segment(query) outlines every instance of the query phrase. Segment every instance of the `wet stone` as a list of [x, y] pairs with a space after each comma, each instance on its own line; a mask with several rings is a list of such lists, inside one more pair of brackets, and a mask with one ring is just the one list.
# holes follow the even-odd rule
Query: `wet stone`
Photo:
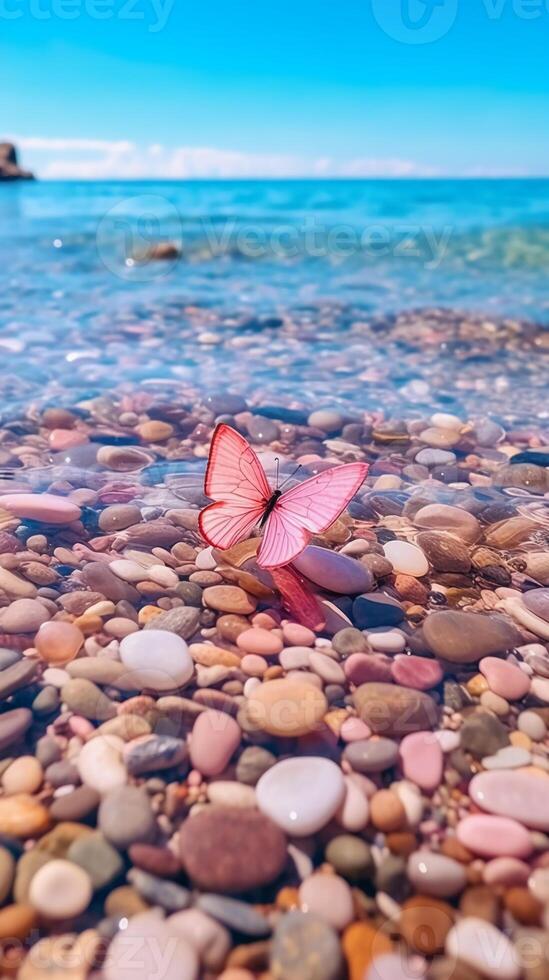
[[165, 880], [141, 869], [134, 868], [128, 872], [127, 879], [143, 899], [154, 906], [158, 906], [171, 913], [179, 911], [188, 907], [191, 901], [191, 894], [189, 890], [177, 883]]
[[337, 933], [333, 928], [317, 916], [294, 911], [282, 917], [278, 922], [274, 933], [271, 953], [270, 968], [274, 980], [339, 980], [343, 971], [343, 957]]
[[428, 616], [423, 626], [423, 633], [427, 644], [434, 654], [444, 660], [459, 664], [475, 663], [484, 657], [504, 652], [520, 644], [519, 634], [515, 628], [500, 616], [494, 615], [487, 616], [449, 610], [434, 613]]
[[437, 723], [439, 714], [438, 707], [432, 698], [423, 692], [395, 685], [380, 683], [367, 683], [360, 686], [353, 695], [354, 701], [361, 718], [375, 733], [387, 736], [402, 736], [413, 732], [433, 729]]
[[483, 711], [478, 711], [466, 718], [461, 729], [461, 748], [478, 759], [493, 755], [509, 744], [509, 737], [506, 727], [493, 714]]

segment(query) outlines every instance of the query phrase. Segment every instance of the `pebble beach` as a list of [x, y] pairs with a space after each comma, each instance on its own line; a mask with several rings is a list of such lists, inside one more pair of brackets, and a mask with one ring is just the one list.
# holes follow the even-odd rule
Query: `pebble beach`
[[[318, 299], [269, 308], [249, 295], [264, 288], [264, 271], [249, 273], [249, 293], [229, 308], [156, 282], [128, 307], [128, 282], [114, 286], [113, 309], [86, 330], [69, 318], [62, 329], [63, 298], [51, 281], [50, 338], [16, 314], [17, 276], [3, 295], [0, 448], [0, 977], [35, 980], [544, 980], [549, 974], [549, 433], [546, 403], [548, 334], [526, 305], [510, 316], [433, 303], [378, 309], [359, 299]], [[300, 479], [355, 459], [369, 464], [368, 478], [346, 511], [287, 568], [267, 572], [255, 563], [259, 540], [254, 537], [224, 552], [206, 546], [197, 529], [210, 439], [221, 420], [248, 438], [271, 477], [279, 460], [283, 478], [301, 465]], [[82, 243], [60, 247], [55, 262], [82, 263], [88, 248]], [[110, 270], [100, 274], [102, 291], [113, 281]]]

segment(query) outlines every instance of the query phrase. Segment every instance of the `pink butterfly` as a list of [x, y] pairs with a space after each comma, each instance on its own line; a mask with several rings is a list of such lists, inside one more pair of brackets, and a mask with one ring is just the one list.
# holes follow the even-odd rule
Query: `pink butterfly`
[[227, 549], [249, 536], [256, 525], [265, 529], [257, 560], [261, 567], [277, 567], [289, 563], [301, 553], [313, 535], [325, 531], [336, 519], [360, 487], [367, 475], [369, 465], [358, 462], [330, 468], [285, 492], [271, 487], [258, 457], [245, 438], [225, 423], [216, 427], [212, 439], [204, 486], [205, 494], [216, 501], [202, 510], [199, 519], [199, 528], [205, 540], [216, 548]]

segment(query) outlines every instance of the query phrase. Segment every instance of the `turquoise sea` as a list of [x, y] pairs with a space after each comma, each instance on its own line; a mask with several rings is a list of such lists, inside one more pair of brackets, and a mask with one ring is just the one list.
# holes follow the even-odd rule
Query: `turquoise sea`
[[[309, 402], [346, 400], [366, 408], [379, 395], [358, 383], [370, 366], [391, 385], [393, 367], [399, 379], [390, 392], [396, 406], [409, 407], [415, 380], [431, 386], [422, 402], [444, 404], [441, 373], [454, 377], [443, 329], [440, 345], [430, 343], [426, 364], [403, 356], [396, 365], [394, 345], [384, 339], [383, 318], [431, 309], [447, 310], [493, 322], [496, 334], [501, 319], [532, 320], [542, 334], [549, 320], [549, 180], [436, 180], [113, 182], [46, 182], [7, 184], [0, 186], [0, 390], [3, 416], [15, 415], [30, 403], [76, 402], [104, 391], [187, 383], [199, 388], [228, 387], [253, 397], [254, 392]], [[147, 259], [157, 242], [171, 243], [173, 256], [160, 262]], [[371, 351], [356, 324], [376, 322], [376, 349]], [[502, 354], [501, 377], [507, 377], [513, 366], [508, 350]], [[535, 412], [531, 392], [524, 394], [523, 415]]]

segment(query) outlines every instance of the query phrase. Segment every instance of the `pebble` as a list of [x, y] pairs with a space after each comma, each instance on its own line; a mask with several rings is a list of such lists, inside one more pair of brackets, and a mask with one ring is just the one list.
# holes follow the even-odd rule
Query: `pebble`
[[518, 700], [525, 696], [530, 688], [530, 679], [521, 669], [513, 664], [494, 657], [484, 657], [479, 664], [479, 669], [488, 682], [491, 691], [505, 699], [512, 700]]
[[26, 708], [14, 708], [0, 715], [0, 750], [3, 750], [19, 740], [25, 733], [31, 724], [32, 720], [32, 713]]
[[15, 875], [16, 864], [14, 858], [11, 853], [6, 847], [0, 846], [0, 903], [3, 905], [11, 892], [12, 887]]
[[417, 535], [417, 542], [434, 571], [461, 574], [467, 574], [471, 567], [471, 561], [469, 549], [465, 543], [451, 533], [422, 531]]
[[409, 734], [415, 731], [423, 731], [435, 727], [438, 719], [438, 707], [431, 697], [425, 693], [397, 685], [381, 683], [367, 683], [362, 685], [354, 692], [353, 699], [361, 719], [368, 725], [373, 732], [390, 737], [397, 737]]
[[383, 548], [385, 556], [392, 564], [394, 572], [420, 578], [428, 573], [429, 569], [429, 563], [422, 549], [416, 545], [403, 541], [396, 540], [387, 542]]
[[125, 928], [117, 933], [109, 947], [103, 970], [105, 980], [151, 980], [155, 976], [165, 980], [197, 980], [199, 966], [198, 957], [193, 945], [161, 918], [156, 909], [133, 916]]
[[448, 610], [434, 613], [427, 618], [422, 629], [428, 647], [437, 656], [447, 661], [458, 664], [470, 664], [497, 653], [502, 653], [519, 644], [517, 631], [503, 618], [495, 615], [483, 616], [471, 613]]
[[[196, 906], [202, 911], [224, 925], [238, 933], [255, 938], [261, 938], [267, 936], [271, 930], [268, 920], [252, 906], [245, 902], [231, 897], [214, 894], [204, 893], [196, 901]], [[180, 980], [179, 976], [174, 980]]]
[[370, 845], [360, 837], [353, 834], [341, 834], [331, 839], [325, 850], [326, 859], [338, 874], [352, 881], [358, 881], [370, 878], [372, 874], [374, 865]]
[[470, 798], [483, 810], [504, 817], [512, 818], [528, 827], [538, 830], [549, 831], [549, 779], [522, 771], [483, 772], [474, 777], [469, 787]]
[[239, 782], [251, 786], [255, 786], [262, 775], [276, 763], [276, 756], [261, 746], [246, 746], [242, 752], [236, 764], [236, 776]]
[[[273, 822], [255, 809], [237, 808], [218, 805], [206, 808], [196, 815], [190, 817], [183, 823], [180, 833], [180, 855], [184, 869], [195, 885], [203, 890], [221, 893], [239, 893], [267, 884], [277, 878], [286, 863], [287, 851], [285, 836]], [[246, 860], [241, 859], [245, 852]]]
[[237, 586], [212, 586], [205, 589], [203, 593], [203, 599], [206, 606], [219, 612], [246, 616], [252, 614], [256, 608], [256, 600], [246, 592]]
[[373, 587], [373, 576], [362, 563], [346, 555], [310, 544], [293, 562], [293, 567], [317, 586], [330, 592], [348, 595], [367, 592]]
[[157, 691], [173, 690], [185, 686], [192, 676], [194, 667], [186, 642], [174, 633], [159, 629], [152, 629], [134, 633], [123, 638], [120, 644], [120, 659], [128, 671], [130, 681], [137, 689], [148, 688]]
[[78, 520], [82, 514], [80, 508], [66, 498], [47, 493], [36, 494], [16, 493], [14, 494], [0, 495], [0, 507], [17, 517], [49, 524], [68, 524]]
[[80, 777], [84, 784], [102, 795], [114, 789], [123, 785], [127, 782], [127, 771], [123, 761], [124, 742], [115, 735], [100, 735], [88, 741], [83, 747], [77, 759], [77, 766]]
[[[98, 816], [98, 827], [108, 841], [120, 850], [124, 850], [136, 843], [149, 843], [155, 834], [156, 822], [148, 796], [143, 789], [133, 786], [124, 786], [112, 789], [103, 798], [99, 807]], [[120, 819], [120, 814], [124, 814], [124, 820]]]
[[43, 770], [39, 761], [33, 756], [20, 756], [11, 763], [4, 771], [1, 778], [1, 784], [7, 796], [14, 794], [23, 793], [33, 794], [39, 789], [42, 784], [44, 776]]
[[0, 610], [0, 630], [8, 634], [29, 633], [34, 633], [45, 623], [50, 619], [50, 614], [44, 604], [38, 599], [21, 598], [14, 601], [6, 608]]
[[270, 970], [273, 980], [339, 980], [343, 973], [343, 958], [337, 933], [333, 927], [322, 918], [314, 914], [291, 911], [279, 919], [274, 932], [270, 962]]
[[442, 681], [444, 674], [442, 667], [438, 661], [412, 655], [399, 654], [395, 657], [391, 665], [391, 674], [396, 684], [422, 691], [427, 691], [437, 686]]
[[140, 869], [132, 868], [127, 875], [127, 879], [135, 889], [140, 897], [154, 907], [159, 907], [169, 912], [176, 912], [187, 908], [191, 902], [191, 894], [188, 889], [172, 881], [167, 881], [162, 878]]
[[471, 851], [485, 858], [504, 857], [513, 857], [521, 859], [528, 857], [532, 850], [532, 844], [530, 836], [524, 826], [515, 820], [500, 816], [490, 816], [482, 814], [475, 814], [464, 818], [458, 823], [457, 830], [458, 840]]
[[457, 861], [449, 857], [426, 850], [412, 852], [408, 858], [407, 869], [408, 877], [420, 895], [427, 895], [439, 898], [448, 898], [460, 894], [466, 886], [467, 880], [465, 868]]
[[190, 741], [190, 756], [193, 767], [206, 776], [216, 776], [224, 771], [231, 757], [239, 746], [241, 739], [241, 729], [235, 720], [229, 715], [223, 712], [209, 709], [198, 716], [194, 724]]
[[496, 980], [519, 980], [522, 971], [517, 952], [507, 937], [491, 923], [475, 917], [464, 917], [454, 924], [446, 938], [445, 948], [448, 956], [458, 960], [479, 971], [482, 976]]
[[345, 661], [343, 667], [346, 678], [356, 686], [372, 682], [389, 682], [392, 678], [392, 664], [390, 659], [384, 654], [366, 654], [356, 653], [349, 656]]
[[547, 734], [547, 727], [543, 719], [533, 711], [527, 710], [520, 713], [517, 720], [517, 726], [519, 730], [527, 735], [535, 742], [543, 741]]
[[118, 851], [105, 839], [101, 833], [95, 832], [75, 840], [67, 851], [67, 860], [81, 867], [88, 874], [94, 891], [104, 888], [121, 875], [124, 869], [124, 863]]
[[187, 940], [196, 952], [204, 969], [216, 973], [220, 971], [226, 961], [231, 945], [231, 937], [227, 929], [198, 909], [193, 908], [178, 912], [170, 916], [166, 922], [170, 929]]
[[334, 815], [342, 803], [345, 795], [345, 785], [341, 769], [329, 760], [318, 757], [295, 757], [278, 762], [262, 775], [256, 786], [258, 808], [287, 833], [297, 837], [308, 836], [323, 828]]
[[455, 910], [447, 903], [431, 895], [422, 893], [405, 901], [402, 908], [399, 924], [401, 934], [412, 951], [419, 954], [430, 957], [440, 952], [444, 949], [447, 937], [455, 922]]
[[433, 793], [441, 783], [443, 774], [444, 758], [440, 744], [433, 733], [418, 731], [405, 736], [400, 745], [400, 757], [404, 776], [426, 793]]
[[184, 640], [190, 639], [196, 632], [199, 624], [200, 616], [200, 610], [191, 606], [181, 606], [161, 613], [150, 620], [144, 627], [145, 631], [165, 631], [176, 634]]
[[239, 648], [247, 653], [261, 655], [266, 657], [278, 654], [283, 650], [283, 644], [281, 638], [276, 634], [266, 629], [258, 628], [253, 628], [242, 631], [237, 638], [236, 643]]
[[62, 699], [70, 710], [89, 720], [104, 721], [111, 719], [116, 715], [116, 708], [113, 702], [103, 692], [99, 687], [89, 680], [81, 678], [68, 680], [61, 690]]
[[402, 605], [393, 597], [379, 593], [373, 593], [369, 595], [360, 595], [354, 600], [352, 610], [353, 623], [361, 630], [382, 626], [398, 625], [405, 617], [405, 611]]
[[343, 757], [349, 764], [355, 772], [364, 773], [379, 773], [394, 766], [398, 759], [399, 753], [399, 747], [397, 743], [387, 738], [377, 737], [366, 740], [354, 741], [346, 747], [343, 753]]
[[479, 710], [465, 719], [461, 729], [461, 745], [463, 749], [469, 752], [477, 759], [494, 755], [501, 749], [509, 745], [509, 736], [507, 730], [499, 720], [487, 711]]
[[187, 744], [183, 740], [170, 735], [151, 735], [131, 741], [124, 753], [124, 762], [129, 774], [135, 776], [177, 767], [179, 778], [188, 768], [188, 751]]
[[50, 822], [49, 813], [45, 806], [33, 797], [27, 794], [16, 794], [11, 796], [0, 799], [0, 833], [23, 839], [39, 836], [47, 830]]
[[415, 515], [413, 522], [416, 527], [423, 530], [446, 531], [451, 533], [463, 541], [469, 544], [475, 543], [481, 535], [481, 526], [479, 522], [474, 516], [464, 509], [444, 504], [429, 504], [419, 509]]
[[248, 714], [258, 728], [272, 735], [279, 736], [294, 737], [304, 735], [315, 730], [320, 723], [328, 708], [327, 700], [321, 690], [296, 677], [279, 679], [266, 682], [255, 688], [248, 700]]
[[82, 913], [90, 903], [93, 889], [91, 879], [85, 870], [69, 860], [52, 860], [37, 870], [31, 881], [29, 892], [29, 902], [40, 914], [56, 920], [70, 919]]

